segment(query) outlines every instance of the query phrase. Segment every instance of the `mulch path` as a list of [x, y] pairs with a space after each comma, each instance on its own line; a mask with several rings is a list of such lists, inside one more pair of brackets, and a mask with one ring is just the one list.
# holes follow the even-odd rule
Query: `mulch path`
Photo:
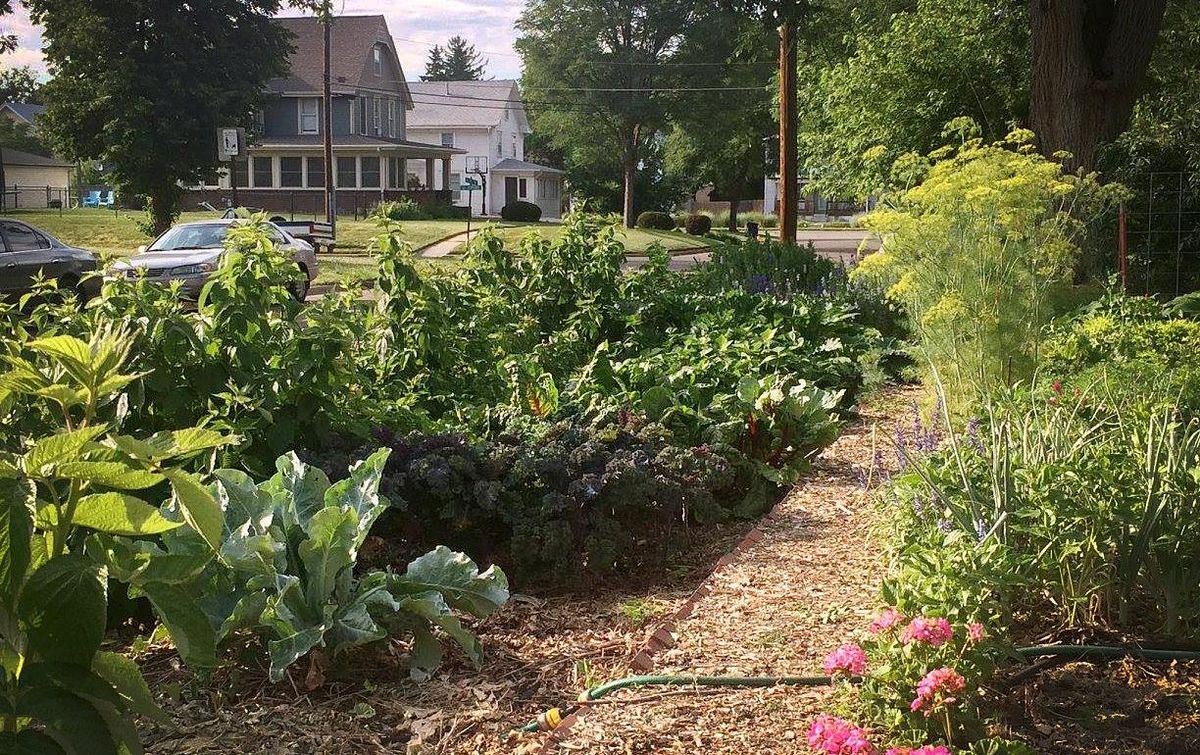
[[[650, 669], [635, 673], [751, 676], [818, 675], [825, 656], [866, 624], [878, 608], [877, 594], [885, 566], [869, 543], [874, 510], [862, 481], [876, 449], [875, 424], [886, 434], [893, 427], [901, 396], [894, 394], [871, 408], [820, 456], [803, 482], [760, 523], [761, 539], [748, 543], [702, 587], [703, 594], [672, 630], [672, 646], [653, 655]], [[779, 687], [755, 690], [682, 690], [660, 697], [661, 687], [622, 691], [588, 706], [567, 729], [540, 736], [541, 751], [555, 753], [776, 753], [809, 752], [805, 737], [810, 720], [824, 708], [830, 688]]]

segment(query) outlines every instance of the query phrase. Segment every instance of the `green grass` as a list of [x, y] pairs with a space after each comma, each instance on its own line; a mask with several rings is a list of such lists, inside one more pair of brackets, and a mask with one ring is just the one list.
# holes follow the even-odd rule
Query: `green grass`
[[[39, 227], [66, 243], [100, 253], [121, 256], [133, 254], [140, 245], [148, 243], [152, 239], [138, 229], [145, 216], [142, 212], [82, 208], [70, 210], [13, 210], [8, 214]], [[427, 220], [423, 221], [408, 221], [401, 224], [405, 238], [417, 249], [466, 230], [466, 220]], [[337, 236], [339, 250], [345, 252], [365, 252], [370, 238], [379, 232], [373, 221], [339, 218]], [[181, 213], [180, 222], [187, 222], [219, 217], [218, 213], [200, 211]]]

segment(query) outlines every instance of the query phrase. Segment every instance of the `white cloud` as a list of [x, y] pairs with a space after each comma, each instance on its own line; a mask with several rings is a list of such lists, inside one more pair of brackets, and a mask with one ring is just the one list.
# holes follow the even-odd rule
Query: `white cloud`
[[[442, 44], [451, 36], [458, 35], [470, 40], [488, 61], [486, 75], [496, 78], [515, 78], [520, 76], [520, 62], [512, 47], [516, 34], [514, 25], [523, 7], [522, 0], [410, 0], [400, 3], [377, 0], [343, 0], [338, 9], [341, 14], [384, 14], [396, 43], [399, 56], [407, 77], [414, 80], [423, 72], [430, 44]], [[3, 59], [3, 66], [29, 65], [44, 73], [45, 67], [41, 52], [41, 29], [31, 22], [25, 9], [20, 7], [0, 25], [6, 33], [17, 34], [19, 49]]]

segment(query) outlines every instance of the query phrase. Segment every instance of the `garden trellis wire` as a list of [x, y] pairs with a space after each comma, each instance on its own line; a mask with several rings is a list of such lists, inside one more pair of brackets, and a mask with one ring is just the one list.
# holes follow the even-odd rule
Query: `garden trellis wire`
[[1178, 171], [1146, 173], [1143, 179], [1130, 187], [1136, 194], [1123, 208], [1124, 228], [1118, 228], [1118, 249], [1124, 248], [1127, 261], [1127, 275], [1123, 277], [1129, 293], [1158, 294], [1168, 298], [1200, 290], [1200, 174]]

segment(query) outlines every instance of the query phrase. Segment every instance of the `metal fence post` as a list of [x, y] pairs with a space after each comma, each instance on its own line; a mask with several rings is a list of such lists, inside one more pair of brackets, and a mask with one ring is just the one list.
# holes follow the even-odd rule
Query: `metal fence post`
[[1118, 237], [1118, 260], [1122, 290], [1127, 293], [1128, 291], [1128, 267], [1127, 244], [1127, 213], [1125, 203], [1121, 202], [1119, 208]]

